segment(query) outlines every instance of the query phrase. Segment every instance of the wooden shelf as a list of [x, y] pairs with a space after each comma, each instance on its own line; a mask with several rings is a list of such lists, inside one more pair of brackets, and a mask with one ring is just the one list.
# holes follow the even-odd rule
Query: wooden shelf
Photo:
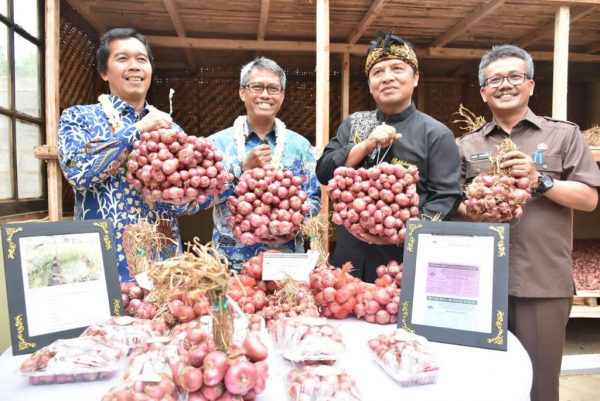
[[573, 305], [571, 311], [570, 318], [600, 318], [600, 306]]
[[600, 290], [577, 290], [576, 292], [576, 296], [579, 297], [596, 297], [600, 298]]
[[600, 146], [590, 146], [590, 150], [591, 150], [596, 162], [600, 162]]

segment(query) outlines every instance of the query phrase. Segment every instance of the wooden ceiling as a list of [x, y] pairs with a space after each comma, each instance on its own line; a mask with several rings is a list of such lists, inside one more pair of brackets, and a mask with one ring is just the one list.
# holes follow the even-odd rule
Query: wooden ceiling
[[[475, 62], [492, 44], [511, 43], [525, 47], [539, 63], [547, 60], [550, 70], [554, 43], [555, 14], [561, 5], [569, 5], [570, 15], [569, 59], [579, 79], [600, 80], [600, 0], [527, 0], [523, 1], [485, 0], [442, 1], [438, 0], [329, 0], [331, 69], [338, 69], [342, 53], [351, 53], [351, 66], [354, 71], [361, 71], [368, 42], [381, 30], [395, 29], [397, 35], [412, 42], [418, 50], [423, 72], [429, 76], [451, 78], [474, 72]], [[72, 14], [72, 8], [100, 34], [114, 26], [131, 26], [148, 36], [159, 68], [170, 70], [194, 70], [228, 65], [234, 68], [258, 55], [272, 56], [285, 68], [315, 69], [316, 3], [322, 0], [63, 0], [62, 12]]]

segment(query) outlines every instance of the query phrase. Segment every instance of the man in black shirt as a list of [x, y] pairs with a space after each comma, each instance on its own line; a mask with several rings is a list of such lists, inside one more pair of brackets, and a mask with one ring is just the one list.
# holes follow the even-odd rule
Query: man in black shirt
[[[377, 105], [377, 110], [354, 113], [346, 118], [338, 129], [336, 135], [325, 148], [317, 164], [316, 173], [320, 182], [325, 185], [333, 176], [335, 169], [340, 166], [369, 168], [375, 165], [378, 159], [383, 157], [383, 161], [406, 166], [414, 165], [418, 168], [420, 179], [417, 184], [420, 214], [424, 218], [448, 219], [453, 215], [461, 200], [459, 153], [452, 132], [440, 122], [417, 110], [412, 100], [413, 90], [419, 84], [418, 61], [411, 44], [393, 36], [393, 32], [372, 42], [367, 57], [365, 68], [371, 93]], [[376, 280], [375, 268], [393, 259], [400, 262], [403, 258], [403, 245], [390, 245], [385, 239], [363, 234], [360, 239], [351, 234], [342, 226], [338, 226], [337, 244], [332, 259], [334, 266], [340, 266], [349, 260], [354, 266], [353, 274], [368, 282]]]

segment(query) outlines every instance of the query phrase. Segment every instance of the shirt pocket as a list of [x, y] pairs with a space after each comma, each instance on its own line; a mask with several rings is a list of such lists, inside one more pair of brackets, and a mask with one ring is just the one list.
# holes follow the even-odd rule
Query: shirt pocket
[[540, 172], [544, 172], [556, 179], [560, 179], [563, 170], [562, 165], [562, 159], [560, 155], [554, 154], [547, 154], [549, 155], [544, 155], [542, 160], [538, 162], [534, 163], [535, 168]]
[[490, 161], [488, 158], [483, 160], [467, 161], [466, 166], [466, 181], [468, 182], [478, 175], [483, 172], [485, 173], [489, 171], [490, 167]]

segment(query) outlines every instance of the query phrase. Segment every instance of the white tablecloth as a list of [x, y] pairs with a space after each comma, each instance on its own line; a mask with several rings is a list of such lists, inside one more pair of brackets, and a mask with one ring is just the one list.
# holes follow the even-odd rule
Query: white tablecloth
[[[366, 342], [377, 335], [392, 331], [394, 326], [380, 326], [352, 319], [337, 322], [349, 351], [336, 365], [345, 369], [356, 379], [364, 401], [397, 401], [401, 400], [420, 401], [528, 401], [532, 378], [531, 364], [526, 352], [518, 340], [509, 331], [507, 352], [438, 343], [430, 343], [440, 365], [439, 377], [436, 384], [403, 388], [386, 375], [373, 360]], [[27, 356], [13, 356], [9, 348], [0, 358], [0, 400], [21, 401], [97, 401], [114, 385], [118, 382], [118, 378], [106, 381], [37, 386], [30, 385], [18, 372], [18, 367]], [[286, 401], [285, 377], [293, 365], [271, 350], [269, 356], [269, 377], [265, 392], [258, 397], [258, 401]]]

